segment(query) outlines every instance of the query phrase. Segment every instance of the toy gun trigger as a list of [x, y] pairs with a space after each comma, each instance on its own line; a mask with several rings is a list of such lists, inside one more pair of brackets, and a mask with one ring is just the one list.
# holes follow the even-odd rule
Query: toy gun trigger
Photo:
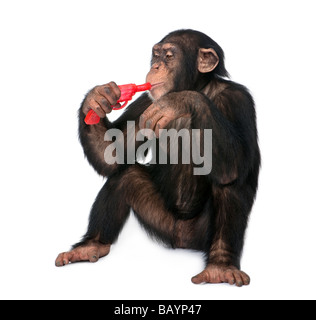
[[126, 100], [123, 105], [122, 105], [119, 107], [112, 107], [113, 110], [121, 110], [122, 109], [128, 104], [129, 100]]

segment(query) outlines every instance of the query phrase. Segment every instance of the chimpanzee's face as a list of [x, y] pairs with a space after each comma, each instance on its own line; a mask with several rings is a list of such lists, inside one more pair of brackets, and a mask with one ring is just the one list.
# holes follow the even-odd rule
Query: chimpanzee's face
[[170, 43], [159, 43], [154, 46], [152, 52], [151, 68], [148, 74], [147, 73], [146, 81], [151, 83], [152, 87], [150, 94], [153, 99], [156, 100], [174, 89], [175, 89], [175, 82], [181, 68], [180, 67], [182, 63], [183, 55], [179, 47], [174, 44]]

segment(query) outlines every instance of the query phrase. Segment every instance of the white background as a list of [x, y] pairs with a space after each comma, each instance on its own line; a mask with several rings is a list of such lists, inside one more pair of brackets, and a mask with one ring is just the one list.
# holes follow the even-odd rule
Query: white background
[[[19, 1], [11, 0], [0, 3], [0, 96], [1, 117], [0, 132], [1, 151], [0, 182], [1, 186], [0, 223], [0, 298], [5, 299], [309, 299], [316, 298], [315, 217], [315, 91], [315, 1], [212, 1], [97, 1], [93, 0], [85, 1]], [[87, 163], [77, 138], [77, 110], [86, 92], [93, 86], [115, 80], [118, 84], [143, 82], [149, 67], [151, 47], [169, 32], [181, 28], [192, 28], [206, 33], [221, 45], [226, 54], [226, 66], [233, 80], [248, 86], [256, 100], [259, 132], [263, 161], [258, 195], [251, 217], [241, 266], [253, 278], [250, 287], [237, 288], [226, 285], [193, 285], [189, 279], [203, 269], [202, 254], [181, 250], [169, 250], [150, 240], [132, 215], [110, 255], [96, 264], [82, 263], [60, 268], [54, 267], [54, 260], [59, 252], [65, 251], [85, 233], [90, 209], [96, 195], [104, 182]]]

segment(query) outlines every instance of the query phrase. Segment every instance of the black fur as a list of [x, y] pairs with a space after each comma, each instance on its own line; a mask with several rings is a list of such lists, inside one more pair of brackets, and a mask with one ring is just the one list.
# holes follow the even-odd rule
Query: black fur
[[[84, 114], [79, 109], [79, 136], [87, 159], [100, 175], [109, 177], [92, 207], [88, 230], [82, 241], [74, 247], [84, 244], [89, 239], [97, 239], [102, 243], [113, 243], [117, 238], [125, 222], [131, 208], [150, 235], [154, 236], [171, 247], [181, 247], [204, 251], [208, 263], [231, 264], [239, 268], [240, 260], [248, 217], [256, 195], [260, 162], [260, 155], [257, 139], [256, 116], [253, 100], [248, 90], [243, 86], [226, 79], [228, 75], [224, 62], [224, 52], [217, 43], [207, 36], [199, 32], [191, 30], [181, 30], [169, 34], [161, 42], [174, 42], [183, 50], [186, 59], [176, 81], [182, 84], [175, 90], [179, 94], [189, 98], [185, 100], [192, 115], [190, 128], [213, 129], [213, 163], [212, 172], [207, 176], [193, 176], [191, 165], [153, 165], [149, 166], [133, 165], [109, 165], [102, 161], [102, 150], [95, 149], [102, 144], [104, 132], [111, 128], [118, 128], [124, 131], [128, 120], [135, 120], [137, 124], [140, 116], [152, 102], [145, 93], [135, 101], [118, 120], [112, 123], [105, 120], [95, 128], [84, 123]], [[207, 75], [198, 73], [196, 67], [196, 59], [198, 48], [214, 48], [220, 60], [215, 70]], [[218, 94], [212, 96], [212, 91], [208, 94], [203, 91], [209, 83], [217, 85]], [[177, 95], [171, 93], [167, 95], [176, 108], [180, 102], [176, 99]], [[190, 99], [193, 91], [194, 98]], [[224, 250], [218, 250], [224, 246]]]

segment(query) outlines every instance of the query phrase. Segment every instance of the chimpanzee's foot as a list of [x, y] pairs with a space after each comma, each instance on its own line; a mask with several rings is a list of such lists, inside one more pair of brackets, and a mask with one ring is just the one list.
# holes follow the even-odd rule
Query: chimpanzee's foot
[[233, 266], [224, 266], [212, 265], [210, 264], [199, 274], [193, 277], [191, 280], [194, 284], [199, 284], [204, 282], [207, 283], [228, 283], [231, 285], [236, 284], [236, 286], [240, 287], [244, 285], [249, 285], [250, 281], [250, 277], [244, 272], [239, 270]]
[[86, 244], [78, 247], [70, 251], [59, 254], [55, 262], [56, 267], [61, 267], [68, 264], [81, 261], [85, 261], [96, 262], [102, 257], [107, 256], [110, 251], [111, 244], [104, 245], [97, 241], [90, 241]]

